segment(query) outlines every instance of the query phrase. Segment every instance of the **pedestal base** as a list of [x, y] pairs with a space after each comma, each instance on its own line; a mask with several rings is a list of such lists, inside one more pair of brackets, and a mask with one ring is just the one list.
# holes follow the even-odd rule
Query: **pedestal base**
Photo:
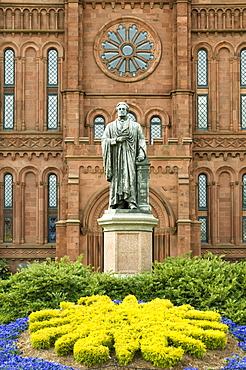
[[151, 213], [147, 212], [145, 213], [134, 210], [117, 210], [107, 210], [104, 214], [98, 221], [99, 225], [103, 227], [104, 231], [104, 271], [112, 271], [120, 274], [131, 273], [129, 274], [137, 273], [144, 269], [150, 270], [152, 266], [152, 232], [158, 221]]

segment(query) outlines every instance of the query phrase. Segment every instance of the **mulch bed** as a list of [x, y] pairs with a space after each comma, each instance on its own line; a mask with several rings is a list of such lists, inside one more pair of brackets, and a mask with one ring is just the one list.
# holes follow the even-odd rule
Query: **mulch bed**
[[[205, 356], [200, 360], [186, 354], [183, 357], [182, 361], [177, 365], [168, 369], [177, 370], [182, 370], [186, 367], [196, 367], [200, 370], [213, 369], [219, 369], [226, 365], [224, 359], [226, 357], [232, 357], [232, 353], [237, 354], [242, 357], [246, 355], [238, 346], [237, 340], [230, 335], [228, 335], [228, 341], [226, 349], [208, 350]], [[88, 369], [88, 367], [77, 363], [74, 359], [72, 354], [67, 356], [57, 357], [53, 349], [45, 350], [36, 350], [31, 347], [29, 331], [27, 330], [21, 334], [18, 340], [18, 347], [22, 352], [22, 357], [36, 357], [44, 359], [51, 362], [56, 362], [66, 366], [70, 366], [76, 369]], [[125, 368], [158, 369], [150, 363], [143, 360], [140, 353], [137, 353], [133, 361], [129, 365], [124, 367]], [[122, 368], [118, 363], [114, 353], [112, 352], [111, 360], [94, 368], [99, 368], [108, 367], [116, 370], [119, 366]]]

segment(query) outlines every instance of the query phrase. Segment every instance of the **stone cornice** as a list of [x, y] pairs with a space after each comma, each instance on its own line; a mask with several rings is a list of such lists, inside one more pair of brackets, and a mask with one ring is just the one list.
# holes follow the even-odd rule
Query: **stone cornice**
[[126, 4], [130, 4], [131, 8], [134, 9], [136, 5], [140, 5], [140, 9], [141, 7], [143, 9], [147, 4], [151, 9], [155, 6], [153, 5], [158, 5], [162, 9], [164, 5], [168, 5], [170, 9], [173, 7], [173, 0], [157, 0], [159, 1], [153, 0], [155, 1], [149, 0], [98, 0], [84, 0], [79, 2], [81, 3], [85, 9], [89, 4], [93, 8], [95, 8], [97, 4], [101, 5], [103, 9], [107, 6], [105, 5], [110, 5], [113, 10], [116, 6], [120, 6], [123, 10], [124, 9]]

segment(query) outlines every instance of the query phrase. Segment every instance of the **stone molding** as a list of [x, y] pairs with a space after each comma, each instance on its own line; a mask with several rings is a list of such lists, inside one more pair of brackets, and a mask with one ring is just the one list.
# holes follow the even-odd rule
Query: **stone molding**
[[[25, 5], [19, 4], [1, 3], [0, 10], [3, 14], [4, 21], [3, 28], [0, 29], [0, 33], [6, 34], [10, 32], [13, 33], [31, 33], [33, 32], [42, 34], [45, 33], [64, 33], [64, 19], [65, 15], [64, 10], [64, 4], [47, 4], [42, 3], [33, 5], [26, 3]], [[32, 22], [29, 21], [32, 19]]]
[[0, 258], [23, 259], [45, 258], [55, 258], [56, 254], [56, 248], [46, 248], [32, 249], [20, 248], [14, 247], [16, 248], [0, 248]]
[[243, 4], [216, 4], [206, 3], [208, 4], [196, 4], [192, 5], [192, 32], [205, 32], [209, 34], [219, 32], [225, 34], [229, 32], [239, 32], [241, 37], [245, 31], [244, 17], [245, 15], [245, 5]]
[[157, 1], [149, 0], [122, 0], [124, 1], [118, 0], [114, 1], [110, 0], [83, 0], [82, 2], [84, 10], [85, 9], [89, 7], [93, 9], [95, 9], [97, 5], [99, 5], [104, 9], [109, 6], [113, 9], [117, 8], [115, 7], [120, 7], [121, 9], [125, 9], [126, 5], [130, 3], [131, 9], [132, 9], [140, 7], [140, 9], [148, 8], [152, 9], [157, 5], [162, 10], [165, 5], [168, 6], [171, 10], [173, 7], [173, 1], [175, 0], [161, 0]]
[[205, 253], [210, 252], [214, 255], [219, 256], [225, 256], [225, 258], [245, 258], [246, 248], [234, 247], [233, 246], [229, 248], [220, 248], [219, 246], [211, 248], [212, 247], [206, 247], [202, 245], [202, 255], [207, 254]]
[[121, 231], [139, 231], [152, 232], [154, 227], [157, 225], [158, 221], [151, 213], [145, 213], [137, 211], [131, 210], [106, 210], [101, 218], [97, 220], [100, 226], [103, 226], [104, 232]]

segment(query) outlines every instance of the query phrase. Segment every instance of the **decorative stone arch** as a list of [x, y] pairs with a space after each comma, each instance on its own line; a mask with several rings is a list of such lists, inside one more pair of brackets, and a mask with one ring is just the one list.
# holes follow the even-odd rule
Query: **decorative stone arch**
[[13, 182], [16, 182], [17, 180], [17, 172], [15, 168], [11, 166], [4, 166], [0, 167], [0, 182], [3, 182], [4, 175], [8, 173], [10, 173], [13, 177]]
[[170, 119], [168, 113], [161, 108], [157, 107], [155, 107], [146, 111], [144, 118], [144, 126], [146, 127], [146, 131], [145, 136], [147, 138], [149, 143], [150, 143], [150, 121], [153, 116], [158, 116], [161, 118], [162, 122], [162, 140], [161, 144], [167, 145], [168, 143], [169, 132], [170, 124]]
[[47, 180], [47, 176], [52, 173], [56, 174], [58, 178], [58, 182], [61, 183], [61, 182], [63, 175], [62, 171], [58, 168], [54, 167], [47, 167], [42, 171], [41, 176], [41, 181], [45, 183]]
[[209, 182], [208, 180], [209, 184], [210, 183], [214, 181], [214, 174], [211, 170], [210, 168], [203, 166], [201, 167], [200, 167], [196, 169], [194, 175], [196, 183], [198, 179], [198, 176], [203, 173], [207, 175], [208, 177]]
[[[82, 226], [82, 234], [87, 237], [86, 263], [97, 267], [103, 267], [103, 236], [102, 229], [98, 224], [97, 220], [101, 217], [106, 209], [108, 209], [109, 199], [109, 185], [106, 185], [94, 194], [89, 200], [85, 208], [81, 222]], [[150, 187], [149, 197], [153, 215], [160, 220], [153, 233], [154, 237], [153, 260], [161, 261], [172, 254], [171, 249], [174, 243], [176, 228], [176, 219], [172, 207], [166, 197], [154, 187]]]
[[221, 50], [223, 48], [228, 49], [230, 52], [230, 58], [233, 58], [234, 54], [234, 46], [230, 43], [226, 41], [222, 41], [218, 43], [214, 48], [214, 56], [215, 54], [216, 58], [218, 58], [218, 54], [219, 50]]
[[7, 41], [0, 43], [0, 52], [3, 53], [6, 49], [10, 48], [14, 50], [15, 54], [15, 59], [19, 54], [19, 48], [17, 44], [11, 41], [7, 42]]
[[205, 42], [200, 42], [198, 43], [192, 47], [192, 56], [196, 62], [197, 58], [197, 54], [198, 50], [203, 49], [205, 49], [208, 53], [208, 58], [209, 60], [212, 56], [213, 51], [211, 45], [209, 43]]
[[231, 181], [236, 181], [237, 178], [235, 170], [232, 167], [228, 166], [223, 166], [219, 167], [215, 173], [215, 181], [218, 182], [218, 180], [221, 174], [224, 172], [228, 173], [230, 176], [230, 181], [233, 182]]
[[63, 60], [64, 58], [64, 48], [61, 44], [61, 43], [54, 41], [48, 41], [42, 45], [41, 53], [42, 57], [47, 59], [47, 51], [52, 48], [55, 48], [58, 52], [58, 60], [62, 58]]
[[36, 42], [30, 41], [26, 41], [26, 42], [22, 44], [20, 50], [20, 54], [22, 58], [25, 58], [26, 51], [30, 48], [35, 50], [37, 54], [36, 53], [36, 57], [40, 57], [41, 56], [40, 47]]
[[40, 177], [41, 173], [39, 169], [35, 166], [29, 166], [31, 165], [27, 166], [21, 169], [21, 171], [19, 173], [19, 180], [20, 182], [24, 182], [25, 181], [25, 177], [27, 173], [31, 172], [35, 174], [36, 180], [36, 182], [38, 182], [40, 181]]
[[85, 121], [85, 127], [86, 127], [88, 131], [87, 134], [89, 138], [89, 142], [93, 144], [94, 142], [94, 120], [97, 116], [101, 116], [103, 117], [105, 121], [105, 125], [109, 123], [112, 119], [110, 113], [109, 115], [108, 111], [103, 108], [99, 107], [91, 110], [87, 113]]

